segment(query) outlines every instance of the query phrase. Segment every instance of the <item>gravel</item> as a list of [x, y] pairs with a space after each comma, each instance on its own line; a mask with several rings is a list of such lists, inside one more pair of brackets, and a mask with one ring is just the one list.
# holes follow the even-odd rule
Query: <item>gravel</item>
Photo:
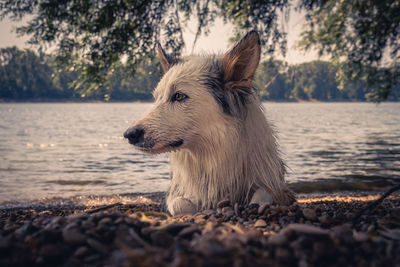
[[290, 206], [282, 206], [270, 204], [253, 204], [245, 206], [225, 200], [218, 203], [216, 208], [190, 215], [181, 215], [173, 217], [164, 212], [160, 197], [144, 203], [137, 201], [132, 204], [116, 203], [104, 206], [88, 205], [65, 201], [60, 204], [16, 207], [3, 206], [0, 212], [0, 266], [105, 266], [268, 266], [400, 266], [400, 194], [394, 194], [372, 209], [355, 218], [358, 211], [369, 203], [370, 197], [351, 200], [347, 197], [336, 197], [332, 200], [320, 200], [314, 197], [304, 197]]

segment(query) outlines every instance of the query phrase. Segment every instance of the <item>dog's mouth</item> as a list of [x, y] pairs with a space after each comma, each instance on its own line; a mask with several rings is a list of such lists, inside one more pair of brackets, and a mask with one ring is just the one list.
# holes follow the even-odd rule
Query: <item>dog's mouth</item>
[[183, 139], [179, 139], [179, 140], [172, 142], [169, 143], [169, 146], [175, 148], [177, 148], [183, 145], [183, 141], [184, 143]]
[[153, 141], [154, 142], [144, 142], [140, 144], [136, 144], [135, 147], [139, 148], [142, 152], [153, 154], [158, 154], [170, 152], [174, 151], [181, 147], [183, 145], [184, 141], [183, 139], [178, 139], [178, 140], [170, 142], [166, 145], [163, 145]]

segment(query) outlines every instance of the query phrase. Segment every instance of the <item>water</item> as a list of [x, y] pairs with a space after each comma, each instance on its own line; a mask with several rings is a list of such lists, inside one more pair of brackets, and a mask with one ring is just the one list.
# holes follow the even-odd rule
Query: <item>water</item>
[[[153, 192], [166, 190], [169, 182], [168, 155], [148, 156], [136, 151], [121, 136], [128, 125], [149, 110], [152, 104], [106, 103], [45, 103], [43, 104], [0, 104], [0, 203], [12, 201], [56, 197], [68, 197], [80, 195], [104, 195]], [[290, 169], [287, 179], [293, 189], [299, 192], [358, 190], [379, 190], [400, 181], [400, 103], [386, 103], [379, 105], [367, 103], [269, 103], [265, 105], [267, 116], [275, 125], [279, 132], [280, 143]]]

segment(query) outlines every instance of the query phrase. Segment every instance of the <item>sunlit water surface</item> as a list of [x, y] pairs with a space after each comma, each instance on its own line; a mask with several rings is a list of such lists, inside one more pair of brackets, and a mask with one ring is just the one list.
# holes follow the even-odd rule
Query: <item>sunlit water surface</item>
[[[110, 195], [132, 193], [154, 192], [166, 190], [168, 186], [170, 169], [168, 155], [149, 156], [138, 152], [123, 139], [122, 134], [132, 121], [137, 119], [151, 108], [152, 104], [122, 103], [45, 103], [43, 104], [0, 104], [0, 203], [12, 201], [57, 197], [68, 197], [80, 195]], [[281, 147], [290, 170], [287, 180], [296, 192], [327, 192], [349, 190], [380, 190], [400, 181], [400, 103], [386, 103], [378, 105], [367, 103], [265, 103], [266, 115], [275, 125], [278, 131]]]

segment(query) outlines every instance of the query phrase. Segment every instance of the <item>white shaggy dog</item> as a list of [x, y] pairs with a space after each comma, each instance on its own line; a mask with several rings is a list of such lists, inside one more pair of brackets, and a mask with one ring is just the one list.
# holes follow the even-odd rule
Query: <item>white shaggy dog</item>
[[260, 44], [258, 34], [252, 30], [235, 47], [221, 57], [199, 57], [180, 62], [171, 60], [159, 45], [157, 51], [165, 73], [154, 92], [155, 103], [153, 108], [124, 133], [129, 142], [145, 152], [154, 154], [158, 153], [171, 152], [172, 178], [166, 201], [169, 212], [174, 215], [184, 213], [193, 213], [201, 209], [212, 208], [220, 201], [227, 198], [233, 203], [258, 203], [275, 201], [280, 204], [288, 204], [294, 201], [294, 195], [287, 187], [284, 180], [285, 165], [280, 156], [275, 135], [266, 119], [260, 102], [252, 86], [252, 81], [260, 59]]

